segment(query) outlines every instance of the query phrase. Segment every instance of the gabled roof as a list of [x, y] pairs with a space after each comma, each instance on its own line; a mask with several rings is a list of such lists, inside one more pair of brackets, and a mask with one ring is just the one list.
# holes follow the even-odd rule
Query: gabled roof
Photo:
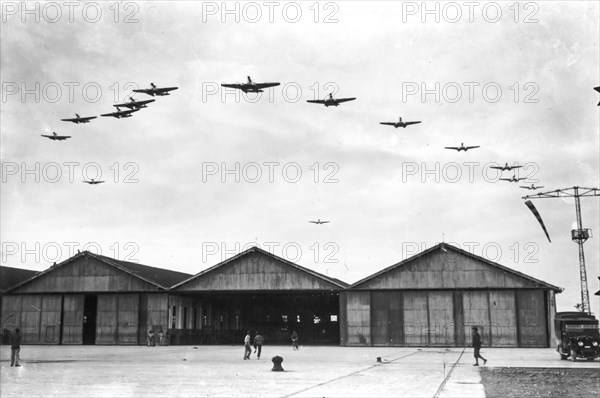
[[162, 290], [167, 290], [172, 285], [190, 277], [190, 274], [153, 267], [137, 263], [123, 261], [100, 255], [88, 251], [84, 251], [78, 253], [72, 257], [58, 264], [55, 264], [44, 271], [40, 272], [16, 285], [6, 291], [12, 291], [48, 274], [59, 268], [71, 263], [81, 258], [88, 257], [93, 258], [103, 263], [118, 269], [137, 278], [157, 287]]
[[0, 293], [8, 290], [14, 286], [34, 276], [38, 271], [29, 270], [4, 266], [0, 266]]
[[120, 268], [139, 278], [166, 289], [189, 278], [191, 274], [160, 268], [145, 265], [138, 263], [123, 261], [100, 255], [89, 253], [104, 261]]
[[294, 263], [264, 250], [258, 247], [254, 246], [234, 256], [211, 267], [171, 287], [171, 289], [176, 289], [192, 281], [210, 274], [231, 264], [244, 257], [255, 253], [259, 253], [272, 259], [279, 263], [283, 264], [312, 277], [326, 282], [333, 285], [338, 288], [345, 289], [348, 285], [348, 284], [335, 278], [332, 278]]
[[415, 255], [407, 259], [386, 268], [361, 280], [360, 280], [349, 286], [349, 289], [358, 288], [362, 285], [370, 281], [372, 281], [384, 275], [413, 263], [425, 256], [438, 250], [445, 251], [453, 251], [465, 256], [486, 264], [508, 274], [509, 274], [527, 281], [536, 287], [545, 288], [550, 289], [558, 293], [562, 292], [564, 289], [550, 284], [504, 266], [489, 260], [483, 257], [478, 256], [447, 243], [440, 243]]

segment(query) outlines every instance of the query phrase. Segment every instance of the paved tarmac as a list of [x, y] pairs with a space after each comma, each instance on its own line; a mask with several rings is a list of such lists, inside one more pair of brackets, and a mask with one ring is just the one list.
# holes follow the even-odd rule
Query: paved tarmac
[[[243, 360], [243, 346], [180, 346], [158, 347], [130, 346], [23, 346], [21, 352], [22, 368], [9, 367], [10, 347], [2, 347], [0, 353], [0, 397], [154, 397], [158, 396], [267, 397], [485, 397], [478, 368], [473, 366], [472, 349], [453, 348], [327, 347], [302, 347], [297, 352], [286, 346], [265, 346], [260, 361], [253, 353], [250, 360]], [[600, 368], [600, 361], [561, 361], [553, 349], [495, 349], [482, 350], [482, 355], [488, 359], [487, 367], [557, 367]], [[282, 356], [284, 372], [272, 372], [271, 356]]]

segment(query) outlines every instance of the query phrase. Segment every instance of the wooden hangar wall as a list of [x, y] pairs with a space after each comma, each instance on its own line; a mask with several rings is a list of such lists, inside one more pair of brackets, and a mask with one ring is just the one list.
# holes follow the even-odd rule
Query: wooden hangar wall
[[152, 328], [158, 331], [162, 326], [166, 331], [168, 319], [168, 287], [156, 282], [161, 279], [173, 285], [191, 275], [116, 260], [86, 252], [82, 252], [69, 259], [42, 272], [10, 289], [3, 297], [1, 318], [3, 331], [21, 327], [23, 344], [137, 344], [145, 342], [147, 329]]
[[340, 297], [341, 344], [347, 346], [434, 346], [459, 347], [468, 346], [471, 341], [471, 327], [476, 326], [483, 338], [483, 345], [495, 347], [549, 347], [554, 339], [552, 324], [556, 310], [555, 296], [561, 289], [517, 272], [447, 244], [440, 244], [404, 261], [351, 285]]
[[2, 301], [2, 330], [11, 330], [20, 325], [24, 344], [145, 344], [148, 329], [168, 331], [173, 344], [239, 344], [246, 330], [260, 330], [270, 344], [288, 344], [292, 329], [298, 331], [304, 344], [335, 344], [347, 346], [464, 346], [470, 343], [472, 326], [480, 327], [486, 347], [549, 347], [553, 331], [551, 325], [555, 311], [554, 296], [561, 289], [442, 243], [407, 260], [383, 270], [350, 286], [340, 281], [299, 266], [258, 248], [252, 248], [193, 276], [186, 274], [116, 260], [86, 252], [81, 253], [32, 277], [5, 292]]

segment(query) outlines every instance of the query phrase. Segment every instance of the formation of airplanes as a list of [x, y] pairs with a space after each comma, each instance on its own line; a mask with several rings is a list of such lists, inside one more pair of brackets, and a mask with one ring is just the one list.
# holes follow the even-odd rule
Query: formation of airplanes
[[[131, 117], [133, 113], [137, 112], [143, 108], [147, 108], [148, 104], [152, 103], [156, 99], [146, 100], [136, 100], [129, 96], [129, 101], [112, 105], [118, 109], [114, 112], [99, 115], [105, 117], [114, 117], [118, 119]], [[246, 93], [261, 93], [267, 88], [279, 86], [280, 82], [271, 82], [259, 83], [253, 82], [250, 76], [247, 76], [247, 82], [234, 84], [222, 83], [222, 87], [238, 89]], [[170, 95], [171, 91], [178, 90], [178, 87], [157, 87], [154, 83], [150, 83], [150, 88], [146, 89], [137, 89], [131, 90], [135, 93], [142, 93], [153, 97]], [[336, 107], [343, 103], [356, 100], [356, 97], [340, 98], [334, 98], [332, 92], [324, 100], [307, 100], [308, 103], [322, 104], [326, 107], [334, 106]], [[395, 128], [405, 128], [411, 125], [422, 123], [419, 121], [403, 121], [401, 116], [397, 122], [380, 122], [381, 125], [393, 126]], [[76, 113], [74, 118], [67, 118], [60, 120], [77, 124], [83, 124], [88, 123], [92, 120], [97, 118], [97, 116], [92, 116], [82, 117]], [[481, 146], [466, 146], [462, 143], [457, 147], [444, 147], [445, 149], [454, 150], [458, 152], [479, 148]], [[54, 132], [50, 135], [40, 135], [51, 140], [63, 141], [72, 137], [70, 136], [58, 135]], [[490, 166], [490, 168], [507, 171], [523, 167], [519, 165], [510, 166], [506, 162], [504, 166]], [[511, 178], [499, 178], [508, 182], [518, 182], [527, 178], [518, 178], [514, 174]], [[532, 184], [529, 186], [520, 186], [520, 188], [531, 190], [541, 189], [545, 187]], [[92, 185], [104, 183], [106, 181], [98, 181], [91, 179], [82, 182]], [[329, 223], [331, 221], [322, 221], [318, 219], [309, 221], [309, 222], [317, 225]], [[600, 87], [594, 87], [594, 90], [600, 93]], [[129, 108], [126, 110], [121, 110], [121, 108]]]
[[278, 86], [281, 84], [277, 82], [257, 83], [253, 82], [250, 76], [247, 76], [247, 83], [240, 83], [230, 84], [224, 83], [220, 85], [223, 87], [237, 89], [241, 90], [245, 93], [251, 92], [254, 93], [260, 93], [264, 91], [263, 89]]
[[43, 137], [48, 138], [51, 140], [59, 140], [57, 141], [65, 140], [71, 138], [71, 136], [68, 136], [58, 135], [54, 132], [53, 131], [52, 135], [40, 135]]
[[318, 225], [323, 224], [329, 223], [331, 221], [322, 221], [319, 219], [315, 220], [317, 221], [309, 221], [309, 223], [313, 223]]
[[[113, 112], [102, 114], [100, 116], [105, 117], [113, 117], [119, 119], [132, 117], [132, 114], [143, 108], [147, 108], [149, 104], [156, 101], [155, 99], [145, 100], [136, 100], [129, 96], [129, 100], [122, 103], [113, 105], [117, 110]], [[132, 92], [138, 93], [142, 93], [153, 96], [160, 96], [171, 95], [168, 93], [179, 88], [177, 87], [168, 87], [160, 88], [150, 82], [151, 87], [148, 89], [136, 89]], [[77, 124], [83, 124], [88, 123], [92, 120], [97, 118], [98, 116], [90, 116], [82, 117], [76, 113], [74, 118], [65, 118], [60, 120]], [[52, 135], [43, 135], [41, 136], [49, 139], [61, 141], [71, 138], [71, 136], [56, 135], [53, 131]], [[96, 184], [100, 182], [87, 182], [91, 184]], [[128, 108], [127, 110], [123, 110], [120, 108]]]
[[481, 146], [464, 146], [464, 143], [460, 143], [462, 144], [458, 147], [443, 147], [446, 149], [455, 150], [459, 152], [461, 151], [465, 151], [465, 152], [471, 149], [479, 148]]
[[328, 97], [326, 99], [322, 100], [307, 100], [308, 103], [313, 103], [325, 105], [325, 107], [334, 106], [338, 106], [342, 103], [355, 100], [357, 99], [355, 97], [351, 98], [337, 98], [339, 99], [333, 98], [333, 93], [330, 93]]
[[410, 125], [417, 124], [421, 123], [421, 121], [415, 121], [403, 122], [402, 117], [400, 117], [398, 122], [380, 122], [381, 125], [387, 125], [392, 126], [396, 128], [400, 127], [405, 128]]

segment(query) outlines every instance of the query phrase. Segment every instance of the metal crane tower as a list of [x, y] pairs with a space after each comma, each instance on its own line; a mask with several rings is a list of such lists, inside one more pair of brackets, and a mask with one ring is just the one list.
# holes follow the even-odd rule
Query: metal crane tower
[[591, 235], [591, 230], [582, 228], [581, 210], [580, 203], [580, 197], [593, 196], [600, 196], [600, 190], [597, 188], [587, 188], [575, 186], [571, 188], [559, 189], [552, 191], [540, 193], [523, 197], [523, 199], [546, 198], [573, 197], [575, 201], [577, 228], [571, 231], [572, 240], [578, 244], [581, 288], [582, 312], [591, 313], [589, 298], [589, 294], [587, 282], [587, 275], [586, 271], [583, 244]]

